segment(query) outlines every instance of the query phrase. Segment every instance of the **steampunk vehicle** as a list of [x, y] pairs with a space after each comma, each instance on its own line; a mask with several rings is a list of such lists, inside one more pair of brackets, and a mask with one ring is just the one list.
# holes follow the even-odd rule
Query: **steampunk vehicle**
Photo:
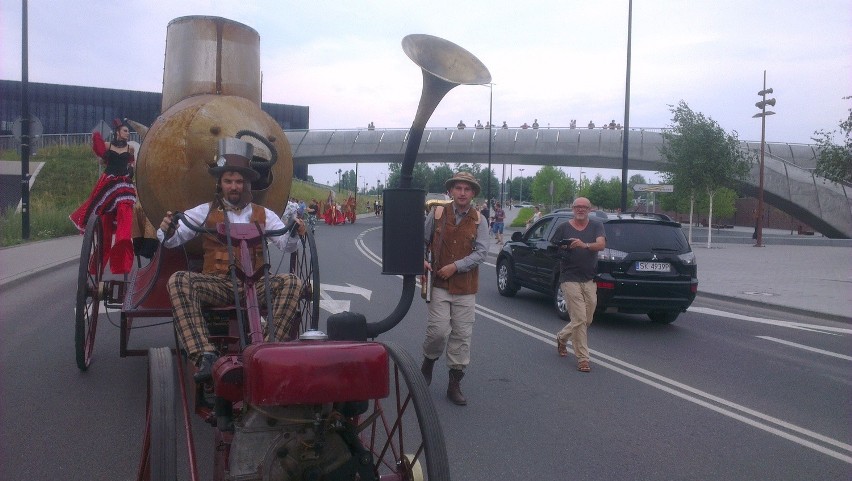
[[[346, 312], [333, 315], [326, 320], [326, 332], [319, 331], [319, 262], [310, 228], [296, 252], [285, 257], [285, 269], [301, 278], [304, 287], [299, 295], [299, 324], [291, 327], [290, 341], [270, 342], [264, 338], [264, 317], [271, 310], [257, 302], [248, 247], [262, 245], [266, 262], [261, 275], [273, 275], [264, 237], [293, 234], [293, 222], [278, 232], [265, 232], [251, 224], [220, 224], [214, 229], [191, 225], [180, 213], [174, 216], [195, 230], [216, 236], [223, 244], [241, 247], [239, 259], [231, 258], [232, 274], [244, 283], [244, 297], [235, 292], [233, 305], [205, 309], [212, 341], [220, 353], [210, 382], [196, 383], [181, 346], [142, 349], [130, 346], [133, 329], [157, 323], [171, 325], [172, 310], [165, 282], [175, 271], [198, 269], [201, 256], [198, 244], [172, 249], [159, 248], [148, 263], [138, 262], [131, 273], [118, 279], [105, 274], [103, 220], [95, 214], [89, 219], [82, 248], [77, 289], [76, 346], [78, 368], [86, 371], [91, 364], [101, 304], [120, 311], [120, 356], [148, 355], [146, 426], [137, 480], [178, 479], [177, 459], [188, 459], [188, 479], [199, 480], [198, 457], [193, 436], [191, 412], [210, 427], [213, 438], [213, 478], [217, 480], [450, 480], [442, 431], [424, 379], [412, 357], [394, 343], [371, 341], [400, 322], [412, 304], [416, 276], [422, 271], [423, 207], [425, 191], [410, 188], [411, 174], [426, 122], [443, 96], [456, 85], [488, 83], [491, 74], [472, 54], [445, 40], [425, 35], [410, 35], [403, 40], [403, 51], [423, 69], [423, 96], [409, 136], [399, 188], [385, 190], [388, 207], [383, 221], [395, 228], [385, 230], [383, 273], [403, 275], [400, 301], [388, 318], [370, 323], [362, 315]], [[157, 226], [167, 210], [180, 211], [211, 199], [213, 184], [206, 170], [221, 137], [239, 137], [256, 145], [252, 166], [268, 181], [251, 184], [254, 202], [274, 209], [285, 205], [292, 176], [292, 154], [282, 129], [260, 109], [259, 34], [247, 26], [224, 18], [192, 16], [175, 19], [168, 26], [163, 93], [163, 113], [143, 135], [135, 180], [146, 220]], [[181, 444], [186, 454], [177, 456]]]

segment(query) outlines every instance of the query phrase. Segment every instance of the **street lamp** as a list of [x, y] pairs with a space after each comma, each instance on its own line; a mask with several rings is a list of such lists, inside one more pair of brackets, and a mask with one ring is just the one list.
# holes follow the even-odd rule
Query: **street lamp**
[[[489, 117], [487, 129], [487, 134], [489, 135], [488, 152], [488, 177], [486, 187], [486, 204], [491, 208], [491, 184], [491, 179], [493, 176], [491, 171], [492, 163], [492, 148], [493, 134], [492, 130], [493, 122], [493, 87], [494, 83], [490, 83], [481, 85], [484, 87], [488, 87], [490, 89], [489, 102]], [[501, 183], [501, 191], [500, 198], [502, 203], [503, 192]], [[503, 168], [503, 175], [505, 178], [505, 165]]]
[[523, 203], [523, 176], [524, 168], [520, 168], [519, 170], [521, 173], [520, 180], [520, 185], [519, 202]]
[[342, 169], [338, 169], [337, 173], [338, 175], [338, 193], [340, 193], [341, 189], [341, 177]]
[[752, 116], [755, 118], [761, 118], [762, 123], [761, 132], [761, 148], [760, 153], [759, 176], [758, 206], [756, 214], [756, 221], [755, 236], [756, 240], [755, 247], [763, 247], [762, 236], [763, 221], [764, 201], [764, 166], [765, 144], [765, 120], [766, 116], [775, 114], [775, 112], [766, 110], [766, 105], [775, 106], [776, 102], [775, 97], [767, 100], [766, 95], [774, 93], [772, 88], [766, 88], [766, 71], [764, 70], [763, 90], [759, 91], [758, 94], [763, 99], [754, 105], [762, 111]]

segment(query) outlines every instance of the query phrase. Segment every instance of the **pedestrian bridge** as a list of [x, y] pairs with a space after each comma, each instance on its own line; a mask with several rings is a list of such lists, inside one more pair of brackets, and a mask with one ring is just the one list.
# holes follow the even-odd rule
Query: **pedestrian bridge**
[[[491, 164], [538, 165], [622, 169], [623, 137], [629, 134], [628, 165], [631, 170], [661, 171], [664, 161], [658, 152], [662, 142], [661, 129], [633, 129], [629, 131], [604, 129], [495, 129], [490, 144]], [[852, 186], [836, 184], [813, 174], [817, 156], [816, 146], [805, 144], [765, 143], [764, 196], [765, 202], [807, 223], [829, 238], [852, 238]], [[297, 130], [285, 131], [293, 152], [295, 167], [328, 163], [402, 163], [407, 142], [408, 129], [357, 130]], [[487, 164], [489, 157], [489, 129], [426, 129], [417, 159], [426, 162], [469, 163]], [[745, 194], [757, 196], [760, 165], [756, 161], [742, 188]], [[760, 142], [741, 141], [742, 148], [759, 155]]]

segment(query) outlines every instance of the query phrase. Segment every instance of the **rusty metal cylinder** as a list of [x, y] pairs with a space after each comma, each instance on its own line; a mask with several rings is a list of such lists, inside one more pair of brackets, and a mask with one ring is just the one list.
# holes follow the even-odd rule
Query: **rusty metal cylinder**
[[[290, 192], [293, 170], [292, 153], [284, 132], [273, 118], [261, 110], [260, 104], [258, 35], [253, 29], [233, 21], [214, 17], [183, 17], [170, 22], [167, 40], [163, 94], [163, 112], [146, 133], [138, 154], [136, 180], [139, 200], [149, 221], [155, 226], [159, 225], [166, 211], [182, 211], [214, 199], [216, 179], [208, 173], [208, 168], [216, 162], [219, 139], [234, 136], [243, 129], [253, 132], [269, 142], [277, 152], [278, 160], [261, 180], [252, 183], [253, 201], [276, 212], [282, 212]], [[242, 139], [253, 144], [255, 156], [266, 161], [273, 156], [263, 142], [244, 135]]]
[[238, 22], [218, 17], [202, 16], [187, 16], [172, 20], [167, 27], [167, 34], [161, 111], [165, 112], [175, 104], [187, 97], [203, 94], [234, 95], [251, 100], [259, 106], [261, 101], [260, 61], [259, 52], [260, 36], [254, 29]]

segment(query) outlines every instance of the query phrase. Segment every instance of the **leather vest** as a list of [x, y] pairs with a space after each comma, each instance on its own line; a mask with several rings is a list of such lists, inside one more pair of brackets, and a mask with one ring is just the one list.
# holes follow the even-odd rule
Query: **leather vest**
[[[434, 261], [432, 265], [435, 271], [451, 263], [470, 255], [475, 249], [475, 244], [480, 217], [480, 213], [471, 208], [457, 226], [454, 210], [450, 204], [446, 209], [442, 206], [436, 207], [434, 229], [430, 248]], [[475, 294], [478, 290], [478, 266], [467, 272], [462, 273], [458, 272], [447, 280], [440, 279], [433, 275], [433, 286], [446, 289], [452, 294]]]
[[[204, 256], [202, 271], [205, 274], [212, 274], [227, 275], [229, 271], [229, 258], [227, 245], [221, 242], [216, 235], [208, 234], [202, 234], [202, 244]], [[224, 222], [224, 211], [211, 205], [210, 211], [205, 221], [205, 228], [215, 228], [219, 224]], [[253, 210], [250, 219], [251, 223], [257, 222], [260, 226], [265, 226], [266, 216], [264, 206], [249, 204]], [[264, 263], [262, 244], [253, 247], [253, 270], [257, 269]], [[239, 266], [240, 250], [239, 246], [234, 246], [235, 261]]]

